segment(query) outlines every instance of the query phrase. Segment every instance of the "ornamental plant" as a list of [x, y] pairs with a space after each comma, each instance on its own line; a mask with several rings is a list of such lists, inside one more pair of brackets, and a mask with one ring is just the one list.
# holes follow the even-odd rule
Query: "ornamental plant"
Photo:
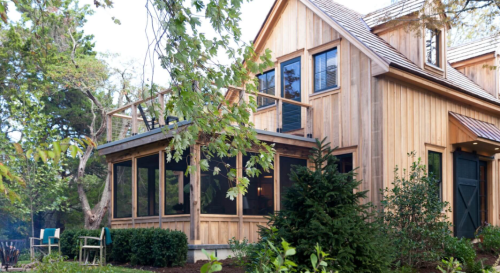
[[[451, 212], [448, 202], [444, 202], [439, 199], [438, 181], [433, 177], [427, 175], [425, 166], [419, 158], [414, 160], [408, 172], [404, 168], [401, 174], [396, 166], [394, 181], [389, 188], [382, 189], [383, 199], [382, 204], [384, 208], [380, 219], [385, 223], [384, 227], [388, 236], [394, 240], [393, 244], [396, 249], [396, 259], [402, 265], [417, 267], [439, 260], [444, 254], [444, 247], [447, 237], [451, 236], [451, 224], [446, 216], [447, 212]], [[415, 159], [415, 151], [407, 155], [413, 159]]]
[[290, 175], [294, 185], [289, 189], [284, 197], [284, 209], [269, 218], [269, 228], [261, 227], [260, 234], [262, 239], [261, 244], [268, 240], [274, 245], [281, 245], [282, 239], [296, 247], [297, 254], [288, 258], [299, 265], [311, 264], [311, 258], [317, 243], [326, 254], [336, 259], [327, 265], [327, 269], [342, 272], [387, 272], [392, 260], [391, 248], [384, 236], [380, 232], [380, 225], [372, 219], [375, 215], [371, 212], [374, 207], [369, 203], [365, 203], [366, 191], [356, 190], [361, 182], [355, 178], [355, 172], [343, 173], [338, 172], [336, 157], [332, 155], [333, 149], [324, 141], [317, 141], [317, 145], [310, 159], [314, 164], [314, 171], [304, 167], [299, 167]]

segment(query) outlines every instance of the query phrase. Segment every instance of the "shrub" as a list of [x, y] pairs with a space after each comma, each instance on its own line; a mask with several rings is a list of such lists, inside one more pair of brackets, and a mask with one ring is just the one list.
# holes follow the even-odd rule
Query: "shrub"
[[[405, 169], [400, 177], [397, 166], [395, 172], [395, 178], [391, 188], [382, 189], [383, 199], [382, 203], [384, 210], [381, 215], [380, 220], [384, 222], [387, 234], [394, 240], [394, 246], [396, 247], [397, 259], [401, 265], [407, 265], [411, 267], [417, 267], [423, 264], [438, 261], [444, 254], [444, 250], [443, 245], [452, 232], [450, 230], [451, 224], [445, 214], [450, 210], [447, 202], [441, 202], [438, 197], [438, 181], [432, 177], [427, 176], [425, 170], [425, 165], [421, 165], [420, 158], [416, 161], [413, 161], [408, 175]], [[408, 157], [414, 158], [415, 154], [413, 151]]]
[[230, 239], [228, 243], [236, 261], [237, 265], [242, 267], [246, 265], [247, 261], [247, 257], [252, 250], [252, 245], [248, 244], [248, 240], [247, 239], [243, 239], [242, 243], [234, 237]]
[[465, 238], [459, 238], [450, 236], [446, 238], [444, 247], [445, 257], [453, 257], [459, 261], [460, 263], [465, 264], [469, 261], [475, 261], [476, 257], [476, 253], [470, 240]]
[[[129, 262], [139, 265], [153, 265], [158, 267], [173, 266], [180, 266], [184, 265], [187, 259], [188, 246], [187, 237], [183, 232], [177, 231], [149, 228], [151, 229], [111, 229], [111, 235], [113, 243], [107, 248], [107, 260], [119, 263], [125, 263]], [[88, 236], [99, 237], [101, 230], [65, 230], [61, 235], [61, 252], [65, 255], [71, 257], [78, 257], [79, 251], [79, 245], [78, 236]]]
[[484, 251], [489, 252], [495, 254], [500, 254], [500, 227], [492, 226], [490, 225], [483, 228], [481, 234], [478, 236], [482, 237], [483, 242], [482, 240], [481, 246]]
[[[366, 191], [357, 191], [360, 181], [356, 180], [353, 172], [346, 174], [339, 173], [337, 166], [337, 160], [332, 154], [333, 150], [324, 141], [318, 142], [311, 159], [315, 165], [315, 170], [310, 170], [305, 167], [299, 167], [290, 175], [294, 185], [289, 188], [284, 196], [284, 209], [269, 218], [269, 228], [261, 227], [260, 231], [261, 239], [261, 249], [267, 245], [266, 240], [275, 245], [280, 245], [283, 239], [296, 247], [297, 255], [290, 257], [295, 263], [305, 265], [311, 263], [310, 257], [314, 252], [317, 243], [331, 257], [335, 257], [335, 261], [329, 265], [329, 269], [334, 269], [343, 272], [386, 272], [392, 261], [391, 257], [390, 248], [382, 235], [378, 223], [369, 220], [374, 216], [370, 211], [374, 208], [370, 203], [362, 204], [363, 200], [366, 196]], [[276, 237], [271, 233], [276, 231]]]

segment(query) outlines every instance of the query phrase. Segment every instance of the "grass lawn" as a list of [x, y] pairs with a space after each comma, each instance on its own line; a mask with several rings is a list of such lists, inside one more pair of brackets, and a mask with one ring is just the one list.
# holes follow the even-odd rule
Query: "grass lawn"
[[[117, 266], [112, 266], [114, 272], [117, 273], [139, 273], [137, 272], [146, 273], [154, 273], [151, 271], [136, 269], [129, 268]], [[17, 266], [18, 267], [22, 266], [23, 265], [28, 264], [31, 262], [29, 261], [18, 261]], [[70, 261], [66, 263], [75, 263], [77, 262], [72, 262]]]

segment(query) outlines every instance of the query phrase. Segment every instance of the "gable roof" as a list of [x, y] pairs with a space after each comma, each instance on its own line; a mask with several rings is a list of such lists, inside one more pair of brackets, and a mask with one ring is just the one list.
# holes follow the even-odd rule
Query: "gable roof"
[[366, 15], [363, 18], [367, 25], [372, 28], [387, 22], [393, 19], [401, 17], [420, 11], [423, 7], [426, 0], [402, 0], [393, 4], [381, 9], [377, 10]]
[[462, 115], [450, 111], [449, 114], [452, 116], [473, 133], [480, 138], [491, 140], [496, 142], [500, 142], [500, 129], [493, 124]]
[[447, 64], [447, 74], [445, 78], [439, 77], [419, 67], [411, 61], [405, 56], [380, 37], [373, 33], [362, 17], [357, 13], [332, 0], [301, 0], [303, 3], [308, 2], [312, 4], [329, 17], [339, 26], [347, 31], [351, 34], [367, 48], [386, 61], [391, 66], [408, 72], [417, 75], [472, 96], [477, 97], [500, 106], [500, 100], [493, 96], [459, 72]]
[[495, 35], [466, 43], [453, 47], [447, 49], [447, 58], [450, 63], [454, 63], [465, 60], [484, 55], [491, 53], [498, 52], [500, 45], [500, 40], [499, 36]]

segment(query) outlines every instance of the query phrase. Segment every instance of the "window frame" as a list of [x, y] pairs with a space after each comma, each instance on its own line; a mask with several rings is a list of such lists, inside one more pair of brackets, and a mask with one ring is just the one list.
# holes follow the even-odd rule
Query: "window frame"
[[443, 201], [443, 153], [436, 151], [432, 150], [428, 150], [427, 153], [427, 169], [428, 175], [431, 175], [430, 170], [430, 163], [429, 159], [431, 154], [439, 155], [439, 164], [440, 162], [439, 171], [440, 177], [438, 178], [439, 184], [439, 191], [438, 198], [439, 196], [439, 201]]
[[[314, 94], [321, 93], [325, 91], [330, 90], [337, 89], [339, 86], [339, 53], [338, 46], [334, 46], [330, 48], [320, 52], [313, 54], [312, 55], [312, 76], [311, 80], [313, 85], [312, 92]], [[318, 55], [326, 54], [331, 51], [336, 51], [336, 85], [334, 86], [326, 86], [325, 88], [318, 90], [314, 89], [316, 88], [316, 84], [315, 77], [317, 73], [316, 70], [316, 62], [315, 60]]]
[[313, 79], [314, 77], [314, 60], [313, 56], [315, 55], [329, 50], [335, 48], [337, 49], [337, 87], [323, 90], [323, 91], [314, 92], [314, 81], [312, 79], [307, 86], [307, 91], [310, 98], [312, 97], [319, 96], [321, 97], [327, 95], [340, 92], [340, 89], [342, 85], [342, 79], [341, 75], [342, 67], [342, 59], [341, 57], [342, 53], [342, 49], [341, 42], [342, 38], [338, 38], [324, 44], [311, 48], [307, 50], [308, 68], [309, 69], [307, 73], [310, 78]]
[[[441, 42], [442, 31], [435, 28], [427, 27], [425, 27], [424, 44], [424, 61], [426, 65], [432, 66], [432, 67], [441, 69], [442, 67], [441, 53], [442, 41]], [[428, 31], [430, 31], [437, 34], [435, 35], [436, 43], [436, 60], [437, 64], [434, 64], [428, 61], [429, 60], [428, 58], [427, 41], [426, 39]]]
[[[133, 197], [135, 201], [135, 218], [145, 219], [150, 218], [156, 218], [160, 216], [160, 215], [164, 213], [161, 208], [162, 204], [162, 197], [160, 193], [164, 192], [164, 186], [160, 185], [165, 182], [164, 181], [161, 176], [164, 171], [162, 173], [161, 168], [162, 164], [159, 164], [158, 169], [159, 174], [158, 179], [158, 192], [159, 196], [158, 203], [158, 215], [139, 216], [139, 195], [138, 178], [139, 172], [138, 161], [139, 159], [155, 155], [157, 155], [160, 157], [159, 160], [162, 160], [161, 156], [163, 156], [158, 152], [150, 153], [134, 157], [135, 171], [133, 171], [133, 186], [135, 190], [135, 197]], [[149, 206], [148, 209], [149, 211]]]
[[[272, 95], [276, 96], [276, 90], [277, 86], [276, 75], [277, 72], [275, 68], [273, 68], [256, 75], [255, 76], [258, 80], [259, 76], [265, 75], [271, 72], [274, 72], [274, 94]], [[259, 96], [256, 96], [257, 102], [257, 110], [260, 110], [275, 106], [277, 105], [276, 100], [272, 103], [271, 104], [259, 106], [258, 103]], [[258, 93], [263, 93], [261, 89], [260, 91], [260, 85], [259, 83], [258, 89]]]
[[[134, 211], [133, 207], [135, 207], [134, 204], [134, 185], [135, 181], [134, 176], [134, 165], [135, 163], [133, 158], [129, 158], [114, 162], [112, 164], [112, 184], [111, 182], [112, 188], [112, 192], [111, 196], [112, 200], [111, 204], [112, 208], [112, 219], [117, 219], [121, 220], [132, 219], [134, 218]], [[127, 162], [128, 161], [132, 162], [131, 163], [131, 174], [130, 172], [131, 178], [131, 205], [132, 205], [130, 209], [131, 212], [130, 217], [117, 217], [116, 214], [116, 185], [115, 180], [116, 174], [115, 169], [115, 165], [120, 163]]]

